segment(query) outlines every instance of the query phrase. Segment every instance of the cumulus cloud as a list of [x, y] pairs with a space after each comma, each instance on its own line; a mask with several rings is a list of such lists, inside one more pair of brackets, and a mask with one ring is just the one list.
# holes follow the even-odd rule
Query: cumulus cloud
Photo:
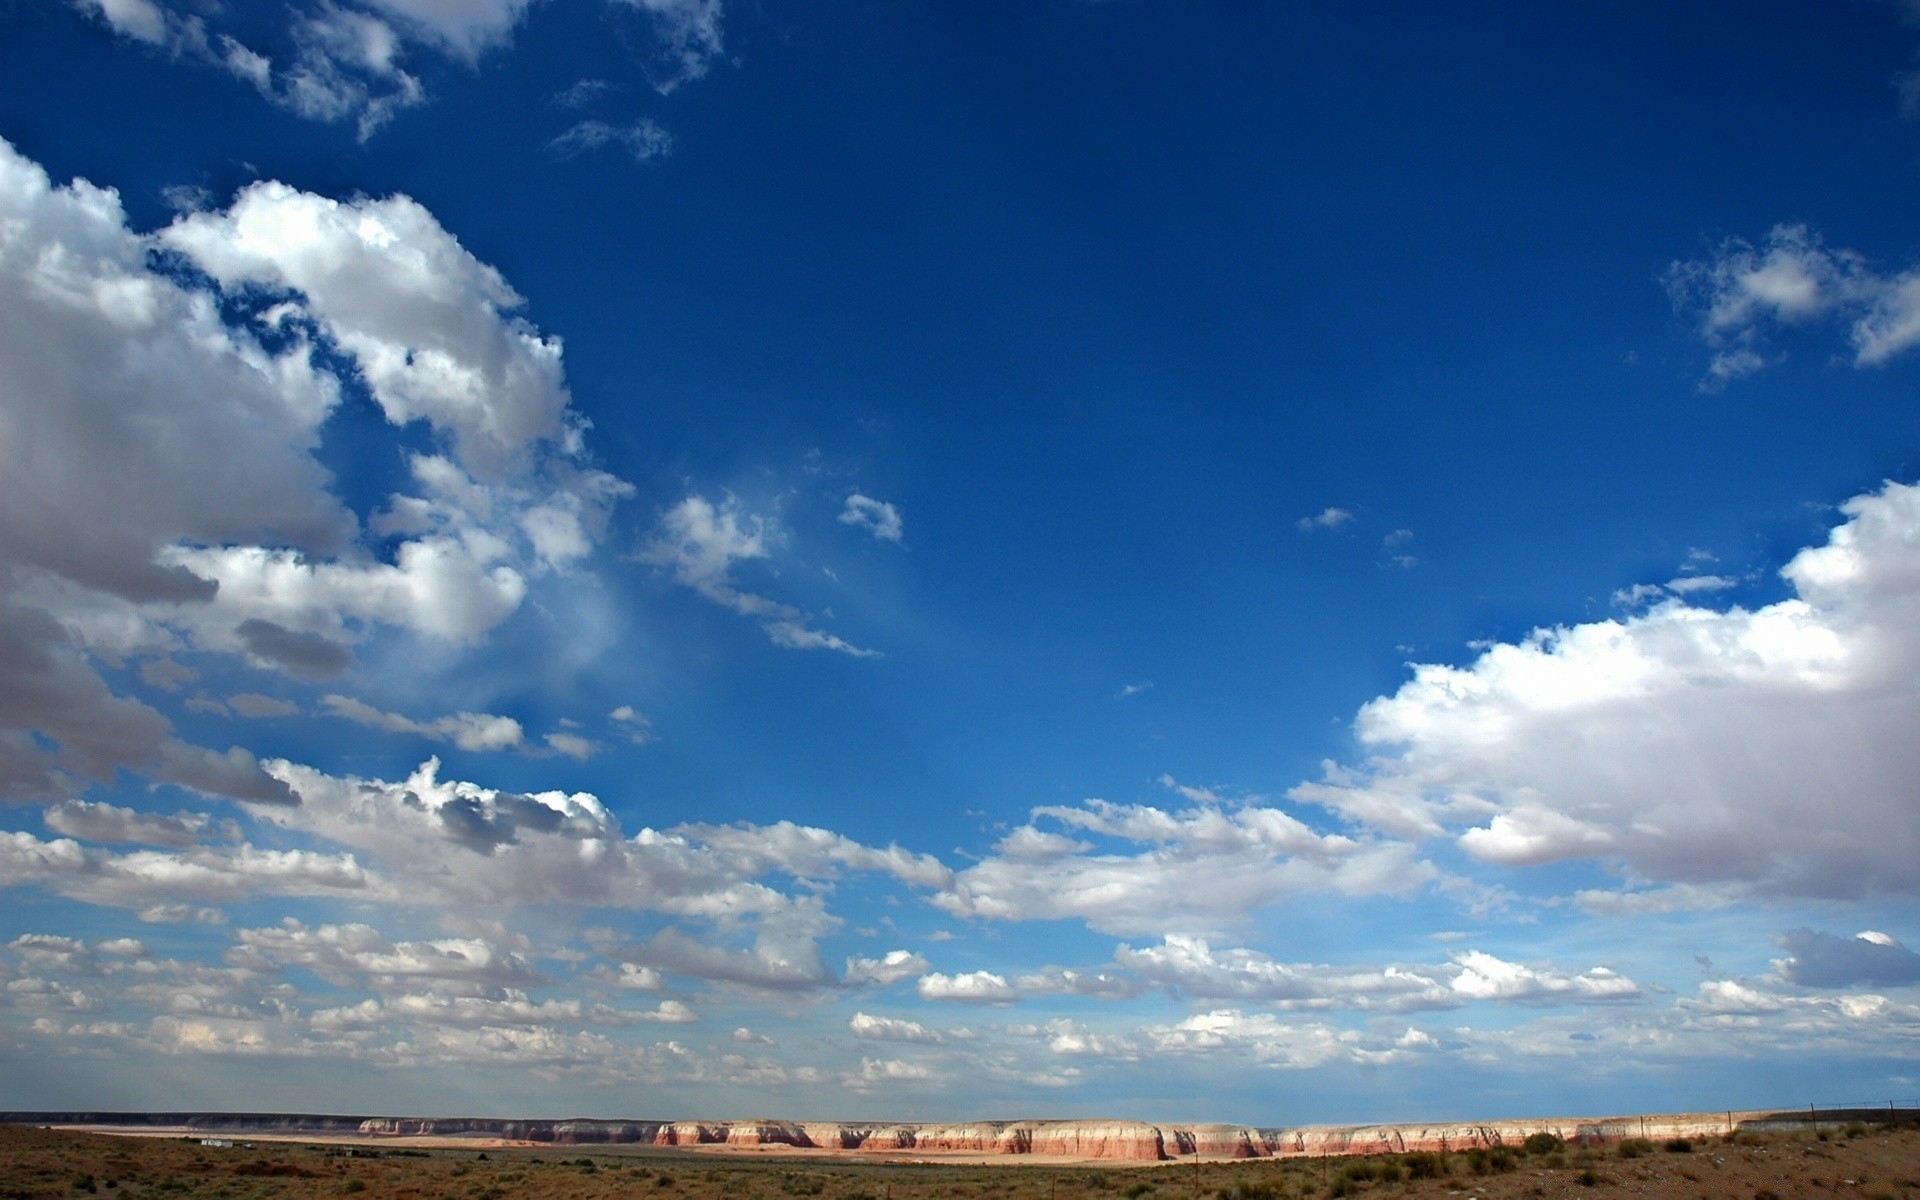
[[1361, 1036], [1320, 1023], [1293, 1024], [1268, 1013], [1249, 1013], [1224, 1008], [1192, 1016], [1176, 1024], [1150, 1027], [1143, 1031], [1154, 1049], [1165, 1054], [1210, 1054], [1223, 1052], [1238, 1055], [1261, 1066], [1278, 1069], [1306, 1069], [1355, 1056]]
[[[283, 803], [291, 797], [240, 748], [220, 752], [180, 743], [158, 711], [108, 688], [94, 662], [149, 658], [142, 677], [165, 688], [192, 674], [172, 656], [189, 650], [236, 655], [254, 666], [312, 679], [352, 665], [351, 646], [381, 624], [454, 641], [479, 638], [518, 608], [534, 573], [565, 569], [587, 553], [628, 485], [589, 467], [560, 373], [558, 343], [510, 312], [520, 301], [494, 270], [470, 256], [425, 210], [404, 197], [339, 203], [269, 182], [250, 187], [225, 211], [195, 211], [153, 236], [131, 231], [115, 194], [82, 181], [56, 188], [38, 166], [0, 142], [0, 394], [0, 636], [0, 794], [31, 799], [71, 791], [75, 780], [106, 782], [118, 768], [204, 792]], [[343, 375], [366, 384], [394, 424], [422, 420], [446, 451], [413, 455], [411, 487], [367, 518], [343, 504], [317, 457], [322, 428], [340, 402]]]
[[[106, 803], [67, 799], [47, 808], [42, 815], [47, 827], [57, 833], [82, 840], [112, 844], [136, 843], [159, 846], [184, 847], [196, 845], [215, 823], [208, 814], [182, 810], [170, 815], [140, 812]], [[229, 823], [222, 832], [233, 832]]]
[[1123, 944], [1115, 950], [1115, 962], [1153, 985], [1179, 995], [1202, 999], [1252, 999], [1284, 1008], [1341, 1008], [1402, 1010], [1452, 1007], [1460, 1002], [1453, 990], [1431, 970], [1397, 967], [1350, 968], [1282, 963], [1256, 951], [1240, 948], [1215, 950], [1203, 939], [1168, 934], [1160, 945], [1137, 948]]
[[1762, 608], [1716, 610], [1673, 599], [1625, 619], [1536, 631], [1518, 643], [1494, 645], [1465, 667], [1422, 665], [1399, 691], [1365, 705], [1355, 726], [1359, 741], [1378, 752], [1358, 771], [1330, 765], [1325, 779], [1290, 793], [1355, 820], [1410, 837], [1450, 836], [1481, 861], [1517, 866], [1589, 857], [1618, 865], [1640, 884], [1737, 885], [1770, 895], [1834, 898], [1874, 892], [1908, 896], [1920, 887], [1920, 821], [1908, 800], [1920, 753], [1909, 732], [1920, 717], [1920, 636], [1920, 488], [1890, 484], [1849, 501], [1825, 545], [1803, 549], [1781, 571], [1795, 595]]
[[1920, 983], [1920, 956], [1887, 934], [1867, 930], [1848, 938], [1801, 928], [1780, 935], [1775, 942], [1790, 955], [1775, 964], [1783, 979], [1807, 987], [1834, 988], [1861, 985], [1876, 987], [1906, 986]]
[[888, 951], [882, 958], [848, 957], [842, 980], [851, 987], [887, 987], [904, 980], [931, 972], [931, 965], [922, 955], [903, 949]]
[[879, 540], [900, 543], [903, 536], [903, 518], [895, 505], [868, 497], [858, 492], [847, 496], [843, 510], [838, 517], [839, 522], [864, 530]]
[[775, 645], [793, 649], [831, 649], [858, 657], [878, 657], [878, 652], [857, 647], [833, 635], [812, 628], [797, 608], [739, 588], [730, 572], [735, 563], [768, 558], [780, 536], [778, 527], [762, 516], [746, 512], [732, 495], [717, 506], [701, 496], [690, 496], [661, 515], [657, 528], [639, 550], [638, 558], [667, 571], [674, 580], [722, 606], [759, 622]]
[[817, 947], [809, 938], [784, 936], [777, 930], [765, 931], [751, 949], [732, 949], [705, 944], [674, 928], [664, 929], [647, 942], [622, 951], [625, 958], [657, 970], [760, 990], [778, 991], [813, 990], [831, 982], [831, 974], [821, 960]]
[[239, 930], [228, 963], [270, 973], [291, 965], [305, 968], [333, 986], [347, 987], [365, 984], [388, 991], [403, 990], [409, 981], [429, 981], [473, 995], [492, 989], [544, 984], [546, 980], [520, 953], [504, 950], [478, 937], [391, 942], [370, 926], [356, 923], [309, 926], [289, 917], [278, 926]]
[[1594, 967], [1574, 977], [1503, 960], [1484, 952], [1470, 951], [1452, 957], [1459, 970], [1451, 985], [1454, 991], [1469, 999], [1506, 1001], [1526, 1005], [1556, 1004], [1574, 1001], [1583, 1003], [1633, 1001], [1643, 998], [1640, 989], [1632, 981], [1604, 967]]
[[181, 901], [229, 902], [267, 896], [355, 895], [367, 892], [373, 882], [351, 854], [338, 855], [299, 850], [263, 850], [247, 844], [231, 848], [194, 847], [177, 851], [141, 850], [121, 853], [83, 846], [67, 837], [46, 841], [24, 832], [0, 833], [0, 887], [39, 885], [59, 895], [97, 905], [153, 911], [162, 919], [176, 906], [185, 915], [192, 913]]
[[951, 975], [940, 973], [931, 973], [921, 977], [915, 989], [922, 999], [984, 1005], [1006, 1005], [1018, 999], [1018, 993], [1002, 975], [980, 969], [970, 973]]
[[1765, 350], [1770, 337], [1782, 327], [1835, 319], [1846, 325], [1855, 366], [1877, 366], [1920, 343], [1920, 267], [1890, 273], [1877, 270], [1864, 256], [1850, 250], [1829, 248], [1817, 233], [1802, 225], [1779, 225], [1757, 247], [1741, 239], [1728, 239], [1707, 259], [1672, 264], [1665, 279], [1677, 309], [1697, 321], [1699, 332], [1713, 353], [1705, 386], [1712, 390], [1770, 365]]
[[857, 1012], [849, 1019], [848, 1028], [857, 1039], [930, 1044], [941, 1044], [944, 1040], [940, 1033], [911, 1020], [870, 1015], [864, 1012]]
[[1212, 797], [1180, 811], [1091, 800], [1078, 807], [1051, 806], [1033, 809], [1033, 815], [1123, 847], [1101, 854], [1095, 844], [1028, 825], [1011, 832], [993, 854], [961, 872], [933, 901], [953, 914], [1005, 920], [1079, 918], [1098, 931], [1120, 933], [1202, 932], [1238, 926], [1261, 909], [1303, 892], [1334, 891], [1349, 895], [1402, 894], [1436, 881], [1439, 874], [1406, 843], [1317, 832], [1280, 808], [1256, 804], [1232, 807]]
[[1296, 528], [1303, 533], [1337, 529], [1355, 520], [1355, 514], [1349, 510], [1330, 506], [1315, 515], [1299, 519], [1296, 523]]

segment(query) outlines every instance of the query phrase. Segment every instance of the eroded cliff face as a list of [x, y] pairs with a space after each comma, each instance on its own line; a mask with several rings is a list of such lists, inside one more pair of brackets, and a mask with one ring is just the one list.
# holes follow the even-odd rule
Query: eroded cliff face
[[76, 1125], [100, 1128], [169, 1128], [239, 1134], [387, 1137], [495, 1138], [528, 1143], [566, 1145], [638, 1143], [678, 1147], [788, 1147], [807, 1151], [883, 1154], [1047, 1156], [1142, 1162], [1191, 1157], [1211, 1159], [1449, 1151], [1518, 1144], [1534, 1132], [1549, 1131], [1572, 1143], [1612, 1143], [1628, 1137], [1712, 1137], [1737, 1128], [1804, 1128], [1804, 1114], [1751, 1112], [1588, 1119], [1545, 1119], [1466, 1124], [1339, 1126], [1261, 1129], [1229, 1124], [1157, 1124], [1120, 1120], [1043, 1120], [924, 1123], [795, 1122], [767, 1119], [704, 1121], [523, 1120], [270, 1114], [0, 1113], [0, 1122], [27, 1124]]

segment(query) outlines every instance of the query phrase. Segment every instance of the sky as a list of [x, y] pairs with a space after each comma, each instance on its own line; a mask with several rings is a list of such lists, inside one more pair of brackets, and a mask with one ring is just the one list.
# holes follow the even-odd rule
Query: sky
[[1255, 4], [1064, 0], [803, 4], [774, 0], [0, 0], [0, 1108], [931, 1120], [1059, 1115], [1286, 1124], [1886, 1103], [1920, 1087], [1920, 309], [1920, 5], [1869, 0]]

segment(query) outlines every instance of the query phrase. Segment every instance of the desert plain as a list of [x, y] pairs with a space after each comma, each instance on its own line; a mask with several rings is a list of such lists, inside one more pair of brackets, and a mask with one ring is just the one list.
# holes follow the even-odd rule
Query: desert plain
[[1920, 1123], [1851, 1121], [1792, 1128], [1742, 1129], [1709, 1135], [1569, 1141], [1547, 1131], [1486, 1147], [1353, 1154], [1287, 1153], [1245, 1159], [1195, 1154], [1153, 1162], [1058, 1156], [833, 1151], [780, 1145], [536, 1144], [502, 1137], [222, 1134], [157, 1128], [101, 1130], [0, 1124], [0, 1200], [209, 1197], [218, 1200], [303, 1200], [354, 1196], [362, 1200], [786, 1200], [791, 1197], [825, 1200], [1284, 1200], [1362, 1196], [1473, 1200], [1532, 1200], [1544, 1197], [1629, 1196], [1663, 1200], [1789, 1200], [1800, 1197], [1912, 1198], [1920, 1195]]

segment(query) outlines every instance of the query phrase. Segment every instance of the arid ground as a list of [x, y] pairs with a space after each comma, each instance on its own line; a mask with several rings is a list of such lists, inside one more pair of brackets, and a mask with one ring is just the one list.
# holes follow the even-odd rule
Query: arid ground
[[1463, 1153], [1124, 1165], [1024, 1161], [1018, 1164], [868, 1162], [621, 1146], [574, 1147], [365, 1145], [342, 1142], [237, 1140], [230, 1146], [204, 1146], [199, 1137], [124, 1136], [26, 1127], [0, 1127], [0, 1199], [209, 1197], [224, 1200], [298, 1200], [355, 1196], [365, 1200], [599, 1200], [621, 1196], [660, 1200], [968, 1200], [1016, 1196], [1030, 1200], [1292, 1200], [1296, 1197], [1449, 1197], [1494, 1200], [1570, 1196], [1787, 1200], [1803, 1197], [1920, 1198], [1920, 1127], [1851, 1125], [1816, 1131], [1740, 1134], [1731, 1138], [1662, 1142], [1632, 1141], [1604, 1146], [1553, 1146], [1544, 1134], [1532, 1146]]

